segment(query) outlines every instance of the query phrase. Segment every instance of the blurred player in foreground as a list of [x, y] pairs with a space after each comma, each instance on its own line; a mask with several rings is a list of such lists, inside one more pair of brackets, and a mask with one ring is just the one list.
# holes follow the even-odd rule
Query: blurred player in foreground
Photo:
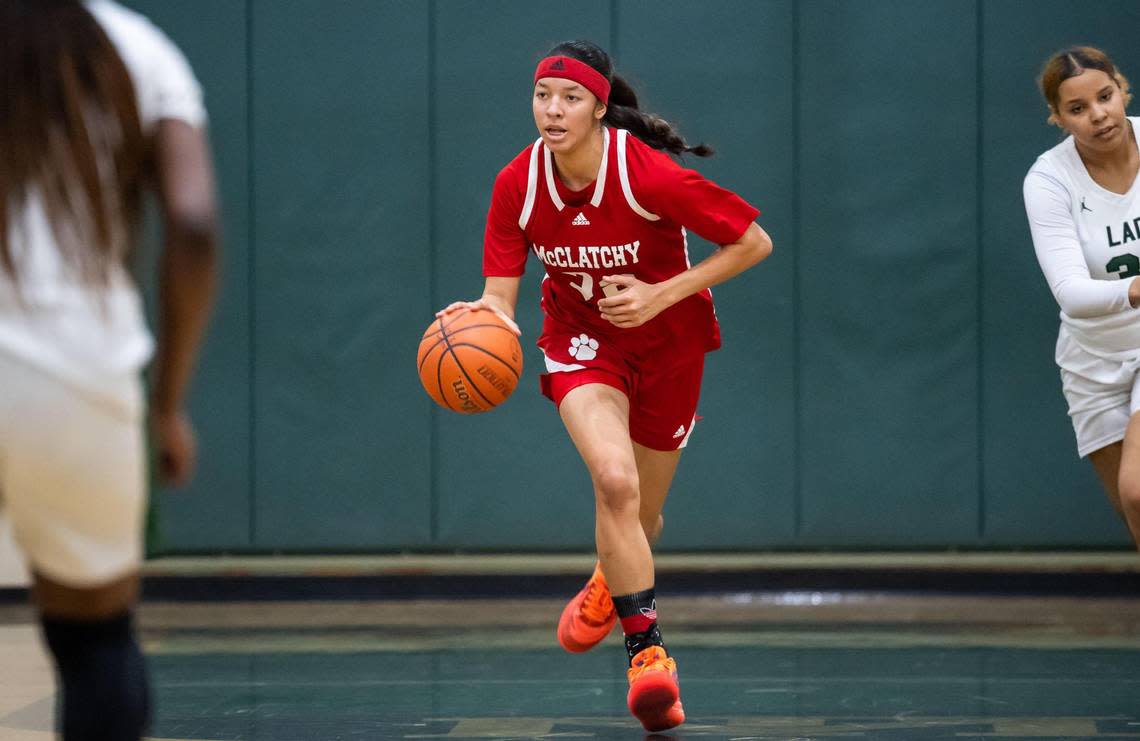
[[[143, 17], [108, 0], [3, 0], [0, 4], [0, 276], [0, 500], [33, 573], [33, 594], [62, 695], [57, 723], [65, 741], [135, 741], [143, 735], [149, 720], [148, 684], [132, 618], [138, 592], [147, 481], [145, 422], [149, 411], [161, 480], [174, 485], [186, 484], [195, 466], [195, 442], [184, 399], [213, 298], [216, 271], [217, 217], [200, 88], [184, 56], [164, 34]], [[157, 352], [145, 325], [139, 294], [124, 264], [141, 221], [141, 197], [148, 188], [158, 195], [165, 243], [161, 259]], [[154, 354], [155, 363], [150, 404], [145, 401], [140, 372]]]

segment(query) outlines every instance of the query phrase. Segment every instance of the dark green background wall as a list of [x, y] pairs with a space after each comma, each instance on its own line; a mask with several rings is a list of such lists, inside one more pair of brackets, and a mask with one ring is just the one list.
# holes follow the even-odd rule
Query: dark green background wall
[[414, 347], [436, 306], [478, 294], [483, 221], [495, 172], [535, 137], [528, 104], [533, 63], [557, 40], [586, 36], [608, 47], [650, 107], [719, 151], [699, 169], [758, 205], [777, 250], [759, 269], [715, 290], [726, 347], [709, 357], [698, 431], [687, 450], [669, 503], [663, 548], [1106, 546], [1127, 542], [1086, 462], [1078, 461], [1052, 355], [1058, 313], [1033, 257], [1020, 196], [1021, 179], [1036, 155], [1059, 140], [1034, 89], [1034, 77], [1051, 51], [1077, 41], [1107, 47], [1125, 71], [1140, 75], [1136, 0], [1077, 5], [1065, 0], [714, 0], [701, 3], [595, 0], [566, 4], [461, 0], [129, 0], [181, 44], [206, 88], [227, 227], [224, 292], [192, 398], [202, 446], [200, 474], [191, 491], [159, 496], [162, 548], [168, 552], [588, 548], [592, 542], [592, 500], [587, 478], [551, 407], [537, 392], [538, 270], [531, 263], [520, 304], [527, 366], [523, 386], [504, 408], [487, 415], [462, 417], [435, 409], [417, 383]]

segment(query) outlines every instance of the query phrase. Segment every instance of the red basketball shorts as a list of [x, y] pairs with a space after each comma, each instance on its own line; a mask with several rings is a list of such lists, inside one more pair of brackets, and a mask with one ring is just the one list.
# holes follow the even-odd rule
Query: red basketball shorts
[[637, 347], [638, 343], [619, 342], [612, 335], [604, 336], [594, 332], [573, 329], [547, 318], [538, 345], [544, 352], [547, 373], [540, 375], [541, 392], [558, 406], [572, 389], [591, 383], [601, 383], [614, 387], [627, 395], [630, 403], [630, 433], [632, 441], [654, 450], [669, 451], [685, 448], [695, 423], [704, 363], [704, 351], [673, 354], [668, 342]]

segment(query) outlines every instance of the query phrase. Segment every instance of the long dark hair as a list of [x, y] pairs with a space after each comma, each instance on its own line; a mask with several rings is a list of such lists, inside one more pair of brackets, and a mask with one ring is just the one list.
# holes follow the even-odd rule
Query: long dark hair
[[18, 268], [10, 239], [10, 216], [19, 212], [33, 192], [38, 193], [63, 255], [87, 278], [105, 284], [111, 266], [129, 244], [140, 213], [142, 184], [147, 156], [135, 92], [127, 69], [104, 31], [79, 0], [1, 0], [0, 5], [0, 265], [15, 281]]
[[641, 111], [636, 93], [625, 79], [613, 72], [612, 63], [607, 53], [596, 44], [582, 39], [560, 43], [551, 49], [546, 56], [567, 56], [587, 64], [609, 80], [611, 88], [607, 111], [603, 119], [604, 123], [628, 130], [651, 147], [679, 154], [690, 153], [702, 157], [711, 156], [715, 151], [705, 144], [689, 145], [676, 129], [668, 122], [659, 116]]

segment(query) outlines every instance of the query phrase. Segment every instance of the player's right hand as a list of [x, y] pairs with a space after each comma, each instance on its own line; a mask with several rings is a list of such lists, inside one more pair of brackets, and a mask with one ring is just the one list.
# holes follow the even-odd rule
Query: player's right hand
[[454, 312], [461, 311], [484, 309], [492, 311], [501, 318], [516, 336], [521, 336], [521, 331], [516, 322], [500, 308], [490, 301], [485, 296], [475, 301], [460, 301], [454, 302], [436, 313], [435, 317], [441, 317]]
[[156, 453], [157, 474], [162, 484], [181, 488], [187, 485], [191, 479], [196, 466], [197, 454], [196, 436], [188, 415], [182, 409], [168, 414], [154, 410], [151, 414], [151, 424]]

